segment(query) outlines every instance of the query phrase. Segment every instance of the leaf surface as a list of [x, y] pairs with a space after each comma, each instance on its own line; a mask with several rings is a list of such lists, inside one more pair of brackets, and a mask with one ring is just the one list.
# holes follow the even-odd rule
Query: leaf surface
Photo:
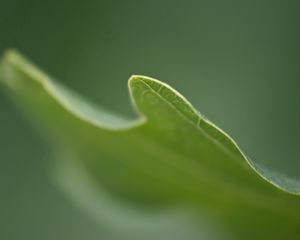
[[[143, 76], [132, 76], [128, 83], [131, 100], [138, 116], [135, 120], [129, 120], [95, 106], [36, 68], [16, 52], [10, 51], [2, 58], [0, 82], [6, 86], [14, 100], [32, 116], [32, 121], [43, 129], [60, 154], [60, 161], [68, 164], [67, 170], [78, 164], [94, 182], [92, 192], [104, 190], [120, 201], [125, 209], [132, 208], [138, 211], [154, 211], [172, 208], [193, 209], [194, 215], [201, 215], [204, 211], [227, 227], [234, 236], [244, 239], [261, 239], [265, 238], [280, 239], [287, 236], [300, 237], [300, 181], [270, 170], [248, 158], [228, 135], [200, 114], [182, 95], [166, 84], [152, 78]], [[86, 197], [85, 205], [92, 198], [73, 183], [69, 189], [80, 192]], [[60, 177], [65, 181], [73, 177]]]

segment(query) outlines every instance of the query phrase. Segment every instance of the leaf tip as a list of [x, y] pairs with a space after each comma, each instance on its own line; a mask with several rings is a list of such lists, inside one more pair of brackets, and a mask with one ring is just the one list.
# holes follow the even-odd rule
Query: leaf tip
[[131, 94], [133, 94], [133, 96], [137, 89], [138, 90], [144, 89], [146, 86], [146, 89], [152, 88], [150, 89], [156, 90], [166, 85], [162, 82], [153, 78], [147, 76], [141, 75], [132, 75], [129, 79], [128, 83]]
[[137, 100], [142, 96], [140, 96], [144, 90], [145, 86], [145, 82], [148, 77], [140, 75], [133, 75], [129, 78], [128, 83], [128, 85], [131, 98], [135, 106]]
[[152, 113], [153, 106], [152, 105], [157, 103], [157, 95], [153, 93], [155, 89], [160, 87], [163, 83], [150, 77], [145, 76], [141, 75], [132, 75], [129, 79], [128, 83], [131, 101], [133, 106], [138, 113], [144, 116], [148, 116], [153, 114]]
[[142, 75], [131, 75], [128, 81], [128, 84], [130, 88], [134, 87], [135, 85], [142, 81], [143, 81], [144, 77], [145, 79], [146, 77]]

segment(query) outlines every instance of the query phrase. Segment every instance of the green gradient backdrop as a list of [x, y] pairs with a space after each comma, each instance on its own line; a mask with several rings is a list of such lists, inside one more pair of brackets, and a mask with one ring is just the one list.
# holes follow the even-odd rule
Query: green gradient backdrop
[[[17, 48], [53, 76], [105, 107], [127, 115], [133, 114], [128, 98], [127, 79], [132, 74], [148, 75], [167, 82], [184, 94], [202, 113], [233, 136], [251, 158], [280, 170], [300, 177], [300, 160], [299, 156], [300, 132], [298, 124], [300, 120], [300, 80], [300, 28], [299, 1], [221, 1], [157, 1], [54, 1], [0, 0], [0, 51], [10, 48]], [[80, 211], [67, 201], [51, 181], [47, 173], [50, 151], [34, 129], [4, 96], [1, 90], [0, 95], [0, 239], [7, 239], [94, 239], [99, 239], [100, 229]]]

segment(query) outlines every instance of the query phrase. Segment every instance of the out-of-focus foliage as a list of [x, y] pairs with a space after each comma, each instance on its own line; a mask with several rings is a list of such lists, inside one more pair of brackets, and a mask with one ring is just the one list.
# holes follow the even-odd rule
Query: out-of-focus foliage
[[[300, 181], [286, 176], [262, 166], [251, 160], [247, 159], [232, 139], [205, 118], [182, 96], [169, 86], [151, 78], [142, 76], [132, 76], [129, 81], [130, 97], [140, 116], [137, 120], [128, 120], [96, 108], [62, 85], [52, 80], [15, 52], [8, 52], [0, 64], [1, 78], [19, 104], [31, 113], [38, 124], [45, 127], [61, 153], [58, 157], [64, 168], [59, 170], [65, 186], [71, 185], [73, 191], [80, 193], [74, 198], [85, 199], [85, 203], [92, 213], [98, 211], [98, 217], [104, 222], [114, 218], [113, 227], [119, 230], [119, 238], [132, 239], [170, 239], [179, 238], [198, 239], [203, 237], [200, 230], [192, 227], [197, 225], [196, 215], [203, 216], [203, 208], [210, 217], [215, 218], [226, 227], [235, 239], [281, 239], [288, 235], [295, 238], [300, 237]], [[167, 229], [162, 223], [157, 231], [157, 226], [149, 225], [149, 216], [143, 214], [145, 209], [152, 210], [152, 218], [161, 223], [169, 218], [162, 213], [166, 209], [190, 209], [195, 223], [188, 228], [190, 220], [186, 223], [185, 216], [173, 215], [174, 226], [170, 223]], [[104, 188], [122, 203], [124, 209], [115, 206], [111, 203], [104, 204], [103, 199], [98, 201], [93, 200], [94, 195], [102, 196]], [[140, 217], [124, 214], [127, 206], [133, 205]], [[126, 233], [120, 230], [127, 224]], [[159, 208], [159, 214], [153, 214]], [[155, 234], [149, 233], [149, 227]], [[92, 180], [87, 182], [84, 178]]]

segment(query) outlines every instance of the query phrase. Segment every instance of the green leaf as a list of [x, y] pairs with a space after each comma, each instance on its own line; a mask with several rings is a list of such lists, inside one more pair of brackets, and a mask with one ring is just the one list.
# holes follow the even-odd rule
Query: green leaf
[[[151, 211], [161, 211], [165, 209], [192, 209], [195, 216], [201, 216], [204, 212], [223, 225], [236, 237], [244, 239], [281, 239], [285, 237], [300, 237], [300, 181], [270, 170], [248, 158], [228, 135], [204, 117], [181, 95], [165, 83], [145, 76], [132, 76], [129, 80], [130, 97], [138, 115], [135, 120], [129, 120], [98, 108], [36, 68], [16, 52], [10, 51], [4, 57], [1, 63], [1, 80], [8, 89], [12, 96], [29, 114], [34, 122], [42, 128], [60, 154], [60, 159], [66, 169], [72, 169], [72, 166], [79, 166], [93, 182], [80, 188], [82, 174], [74, 174], [66, 170], [59, 178], [72, 193], [78, 191], [77, 198], [82, 195], [86, 201], [81, 201], [86, 207], [91, 200], [91, 193], [84, 193], [86, 189], [93, 185], [91, 192], [106, 191], [120, 201], [125, 209], [134, 209], [138, 212]], [[175, 227], [179, 231], [181, 227]]]

